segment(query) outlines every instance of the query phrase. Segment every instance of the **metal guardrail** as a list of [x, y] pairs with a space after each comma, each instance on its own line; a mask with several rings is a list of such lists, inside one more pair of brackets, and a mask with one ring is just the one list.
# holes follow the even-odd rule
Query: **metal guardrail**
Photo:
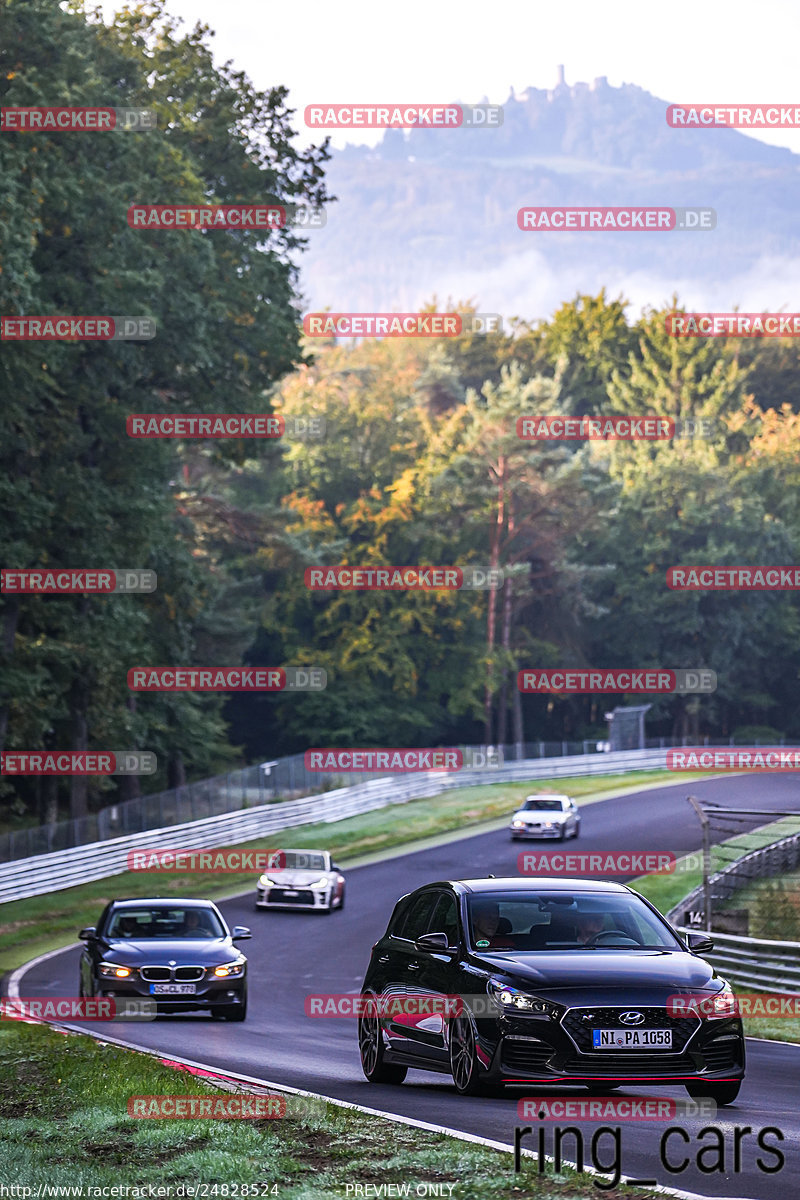
[[[780, 839], [768, 845], [749, 852], [709, 877], [712, 900], [726, 900], [743, 888], [755, 878], [767, 878], [793, 870], [800, 864], [800, 831]], [[701, 885], [690, 893], [670, 911], [669, 920], [683, 909], [689, 909], [698, 903], [702, 906], [703, 889]]]
[[0, 864], [0, 904], [63, 889], [126, 872], [128, 851], [145, 848], [213, 848], [257, 840], [282, 830], [313, 823], [329, 823], [394, 804], [437, 795], [456, 788], [576, 775], [621, 773], [637, 769], [652, 770], [665, 767], [666, 750], [654, 749], [517, 761], [496, 768], [453, 772], [431, 772], [373, 779], [354, 786], [295, 800], [259, 806], [159, 829], [152, 830]]
[[[0, 834], [0, 863], [54, 852], [158, 828], [182, 824], [247, 808], [323, 792], [327, 789], [353, 786], [380, 775], [341, 771], [323, 772], [311, 771], [306, 767], [304, 754], [296, 754], [190, 783], [179, 787], [112, 804], [86, 816], [8, 831]], [[598, 746], [607, 745], [593, 740], [578, 742], [535, 742], [507, 744], [497, 747], [473, 746], [457, 748], [474, 753], [488, 754], [499, 751], [501, 761], [543, 760], [561, 756], [599, 754]], [[689, 739], [661, 738], [645, 740], [644, 749], [689, 744]], [[711, 742], [705, 736], [703, 745], [734, 744]]]
[[[714, 940], [714, 949], [710, 952], [704, 952], [701, 956], [726, 975], [730, 976], [738, 983], [753, 987], [779, 991], [784, 994], [800, 995], [800, 943], [759, 939], [719, 933], [713, 931], [708, 935]], [[683, 935], [699, 931], [690, 927], [673, 926]]]
[[[787, 994], [800, 994], [800, 942], [776, 941], [719, 933], [712, 930], [710, 934], [715, 944], [713, 952], [701, 955], [718, 968], [747, 986], [777, 988]], [[713, 911], [713, 900], [727, 900], [755, 878], [767, 878], [796, 868], [800, 862], [800, 833], [795, 833], [742, 856], [709, 878]], [[703, 906], [703, 886], [698, 886], [668, 912], [668, 920], [674, 922], [695, 905]], [[697, 928], [675, 925], [682, 933], [697, 932]]]

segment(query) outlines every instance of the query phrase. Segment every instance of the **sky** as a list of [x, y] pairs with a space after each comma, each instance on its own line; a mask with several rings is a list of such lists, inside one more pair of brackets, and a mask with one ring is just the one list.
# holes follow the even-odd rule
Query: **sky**
[[[554, 88], [563, 64], [567, 85], [606, 76], [612, 88], [632, 83], [669, 103], [800, 104], [797, 48], [800, 43], [800, 0], [704, 0], [700, 3], [645, 4], [644, 0], [562, 0], [561, 4], [530, 0], [491, 4], [477, 0], [437, 3], [433, 0], [299, 0], [286, 4], [271, 0], [166, 0], [167, 10], [193, 27], [199, 20], [216, 32], [211, 42], [217, 64], [230, 59], [261, 91], [277, 84], [288, 87], [298, 148], [323, 140], [322, 131], [304, 127], [305, 105], [348, 103], [504, 103], [513, 87], [517, 95], [529, 87]], [[778, 249], [732, 279], [661, 278], [644, 257], [637, 271], [620, 269], [595, 279], [588, 270], [554, 271], [533, 245], [523, 254], [479, 269], [461, 262], [435, 281], [436, 294], [479, 298], [482, 311], [547, 316], [566, 296], [608, 285], [610, 294], [625, 293], [636, 309], [667, 302], [675, 290], [688, 306], [703, 310], [798, 308], [794, 300], [800, 290], [800, 263]], [[301, 266], [304, 299], [316, 307], [348, 308], [346, 280], [319, 282], [324, 257], [315, 256], [312, 244]], [[417, 280], [417, 295], [401, 298], [396, 289], [383, 297], [385, 310], [420, 304], [432, 295], [429, 281]], [[800, 129], [748, 134], [800, 154]], [[332, 146], [380, 141], [384, 131], [330, 131]], [[99, 0], [107, 20], [125, 1]], [[694, 134], [714, 138], [713, 129]]]
[[[213, 43], [216, 61], [231, 59], [262, 89], [279, 84], [288, 86], [301, 146], [320, 137], [303, 126], [303, 108], [311, 103], [420, 102], [504, 103], [511, 88], [554, 87], [559, 63], [564, 65], [568, 85], [606, 75], [612, 87], [631, 82], [672, 103], [800, 102], [797, 48], [800, 43], [800, 3], [796, 0], [703, 0], [701, 4], [677, 0], [669, 5], [645, 4], [644, 0], [567, 0], [549, 5], [537, 0], [508, 0], [501, 5], [474, 0], [441, 3], [434, 0], [293, 0], [167, 0], [168, 11], [194, 25], [199, 20], [217, 31]], [[758, 133], [759, 139], [800, 152], [800, 130]], [[333, 132], [332, 145], [379, 140], [381, 132]], [[123, 3], [101, 3], [106, 18]]]

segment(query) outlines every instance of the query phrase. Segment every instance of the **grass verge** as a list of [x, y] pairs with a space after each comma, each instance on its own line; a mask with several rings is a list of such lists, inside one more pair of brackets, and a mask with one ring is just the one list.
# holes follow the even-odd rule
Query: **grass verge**
[[[134, 1119], [127, 1115], [127, 1098], [136, 1095], [222, 1095], [191, 1074], [168, 1069], [147, 1056], [98, 1043], [83, 1035], [65, 1036], [41, 1026], [5, 1021], [0, 1026], [0, 1116], [5, 1130], [0, 1160], [3, 1183], [30, 1186], [35, 1197], [38, 1184], [71, 1188], [128, 1185], [145, 1198], [150, 1186], [161, 1188], [155, 1195], [175, 1198], [179, 1185], [208, 1185], [208, 1197], [279, 1196], [286, 1200], [343, 1200], [347, 1184], [407, 1185], [412, 1196], [421, 1183], [449, 1185], [454, 1200], [513, 1200], [523, 1191], [537, 1200], [587, 1200], [598, 1195], [592, 1176], [563, 1169], [558, 1176], [538, 1176], [534, 1159], [523, 1159], [521, 1173], [513, 1173], [513, 1155], [345, 1109], [319, 1100], [288, 1096], [285, 1118], [272, 1120]], [[612, 1198], [638, 1200], [657, 1196], [652, 1190], [616, 1186], [602, 1194]], [[517, 1121], [515, 1101], [509, 1102], [508, 1140]]]
[[[531, 789], [531, 782], [454, 789], [434, 797], [390, 806], [341, 821], [300, 826], [244, 845], [250, 848], [304, 847], [329, 849], [340, 863], [411, 844], [415, 841], [455, 832], [508, 816]], [[35, 897], [0, 905], [0, 975], [33, 958], [75, 940], [78, 928], [96, 923], [104, 904], [114, 897], [149, 896], [153, 894], [196, 895], [214, 899], [255, 887], [254, 874], [209, 875], [205, 873], [158, 874], [129, 872]], [[572, 779], [536, 780], [536, 790], [568, 791], [579, 802], [609, 790], [676, 782], [674, 773], [666, 771], [640, 771], [614, 776], [584, 776]]]

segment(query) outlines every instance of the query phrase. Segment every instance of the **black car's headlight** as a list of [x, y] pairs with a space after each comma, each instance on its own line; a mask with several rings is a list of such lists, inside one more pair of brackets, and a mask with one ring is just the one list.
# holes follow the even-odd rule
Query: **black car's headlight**
[[487, 986], [489, 993], [504, 1010], [510, 1012], [519, 1012], [557, 1020], [563, 1010], [561, 1006], [542, 999], [530, 993], [525, 992], [500, 980], [490, 979]]
[[239, 977], [243, 975], [245, 971], [245, 960], [236, 960], [229, 963], [218, 965], [213, 971], [213, 976], [219, 978], [226, 978]]
[[706, 1020], [718, 1020], [730, 1018], [738, 1015], [738, 1007], [734, 992], [729, 983], [725, 982], [724, 986], [721, 990], [702, 1002], [699, 1015]]
[[101, 962], [98, 967], [98, 971], [101, 977], [110, 978], [124, 979], [133, 977], [136, 973], [136, 968], [130, 967], [120, 964]]

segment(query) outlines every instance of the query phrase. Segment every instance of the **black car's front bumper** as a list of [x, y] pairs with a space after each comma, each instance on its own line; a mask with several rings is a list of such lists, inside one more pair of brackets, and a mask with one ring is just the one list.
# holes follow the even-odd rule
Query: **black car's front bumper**
[[[745, 1068], [745, 1046], [741, 1020], [735, 1017], [717, 1020], [702, 1020], [696, 1017], [673, 1018], [663, 1013], [663, 1028], [673, 1028], [673, 1050], [614, 1050], [592, 1051], [590, 1028], [613, 1027], [613, 1019], [598, 1019], [585, 1023], [582, 1033], [579, 1023], [581, 1010], [571, 1009], [558, 1020], [505, 1014], [492, 1020], [476, 1022], [481, 1059], [488, 1064], [487, 1075], [492, 1081], [507, 1083], [589, 1083], [628, 1082], [637, 1086], [662, 1086], [671, 1082], [731, 1082], [743, 1078]], [[659, 1018], [654, 1009], [649, 1024], [654, 1027]]]

